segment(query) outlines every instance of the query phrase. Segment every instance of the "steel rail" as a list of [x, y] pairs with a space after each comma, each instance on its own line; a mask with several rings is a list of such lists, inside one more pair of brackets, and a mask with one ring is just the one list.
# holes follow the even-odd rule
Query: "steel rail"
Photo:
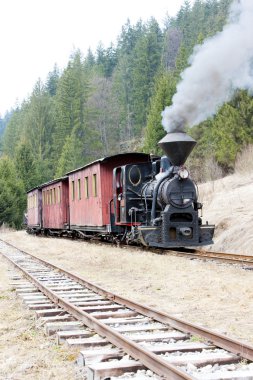
[[[172, 327], [180, 330], [186, 333], [197, 335], [226, 350], [227, 350], [248, 360], [253, 361], [253, 347], [245, 343], [235, 339], [233, 339], [221, 334], [213, 332], [213, 331], [191, 323], [186, 322], [178, 318], [173, 317], [168, 314], [130, 300], [112, 293], [72, 273], [62, 268], [50, 263], [31, 254], [21, 250], [9, 243], [4, 242], [4, 243], [37, 260], [47, 266], [60, 271], [78, 283], [108, 298], [133, 310], [158, 321], [162, 323], [168, 324]], [[56, 294], [54, 302], [58, 302], [60, 298]]]
[[172, 254], [176, 256], [185, 257], [195, 258], [200, 259], [208, 259], [227, 262], [235, 264], [253, 266], [253, 256], [240, 254], [227, 253], [217, 252], [207, 251], [197, 250], [192, 252], [187, 250], [183, 251], [173, 250], [168, 250], [170, 251], [165, 251], [166, 254]]
[[253, 256], [249, 255], [233, 253], [217, 252], [201, 250], [197, 250], [197, 254], [198, 253], [201, 255], [211, 256], [212, 257], [223, 258], [226, 260], [232, 260], [245, 263], [249, 263], [248, 262], [253, 264]]

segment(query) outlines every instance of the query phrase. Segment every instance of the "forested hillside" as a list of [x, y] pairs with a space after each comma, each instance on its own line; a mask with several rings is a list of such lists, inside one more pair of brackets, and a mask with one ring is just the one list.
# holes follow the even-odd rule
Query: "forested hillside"
[[[99, 157], [126, 151], [141, 151], [157, 153], [157, 142], [165, 133], [161, 125], [161, 111], [170, 104], [182, 71], [188, 64], [188, 59], [196, 44], [201, 44], [205, 38], [213, 36], [226, 22], [230, 0], [198, 0], [192, 5], [186, 0], [177, 15], [172, 18], [167, 15], [162, 26], [153, 18], [146, 22], [140, 20], [134, 26], [129, 21], [124, 25], [115, 45], [104, 47], [101, 43], [94, 52], [90, 50], [86, 53], [77, 50], [72, 53], [67, 66], [61, 73], [55, 65], [44, 84], [39, 78], [34, 87], [31, 96], [0, 121], [1, 147], [0, 174], [1, 181], [0, 204], [0, 223], [7, 222], [19, 226], [25, 206], [25, 191], [40, 183], [59, 176], [73, 169]], [[199, 164], [214, 165], [221, 171], [226, 172], [233, 169], [236, 156], [243, 146], [253, 141], [253, 100], [246, 92], [240, 91], [231, 102], [223, 106], [215, 117], [193, 128], [189, 132], [199, 143], [192, 156], [190, 163], [193, 171], [199, 174]], [[13, 194], [13, 184], [16, 189]]]

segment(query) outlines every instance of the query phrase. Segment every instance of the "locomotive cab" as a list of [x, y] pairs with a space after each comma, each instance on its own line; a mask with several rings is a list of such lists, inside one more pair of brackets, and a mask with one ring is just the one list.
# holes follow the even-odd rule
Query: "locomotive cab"
[[152, 162], [147, 163], [133, 164], [126, 165], [114, 169], [113, 176], [114, 199], [115, 221], [115, 225], [139, 225], [145, 222], [145, 213], [143, 209], [143, 202], [142, 197], [143, 183], [145, 183], [151, 179], [152, 167]]

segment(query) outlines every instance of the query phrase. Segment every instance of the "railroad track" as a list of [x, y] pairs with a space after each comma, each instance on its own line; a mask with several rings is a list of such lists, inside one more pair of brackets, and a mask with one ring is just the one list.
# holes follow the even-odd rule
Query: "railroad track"
[[65, 341], [69, 346], [81, 348], [77, 363], [87, 366], [87, 376], [88, 380], [104, 379], [113, 376], [119, 376], [126, 372], [136, 372], [141, 369], [149, 369], [161, 378], [172, 379], [200, 379], [207, 380], [230, 379], [253, 379], [253, 347], [209, 330], [186, 322], [145, 306], [120, 297], [66, 271], [24, 252], [0, 240], [0, 252], [19, 269], [24, 277], [17, 275], [14, 279], [13, 285], [28, 307], [33, 310], [43, 323], [48, 334], [56, 333], [59, 344]]
[[[253, 255], [248, 255], [232, 253], [219, 252], [207, 251], [203, 249], [186, 248], [182, 249], [178, 248], [179, 249], [165, 249], [155, 248], [151, 247], [153, 248], [148, 248], [148, 250], [158, 254], [164, 254], [185, 257], [192, 258], [190, 259], [210, 260], [224, 263], [235, 264], [239, 265], [245, 269], [253, 270]], [[147, 247], [143, 247], [131, 245], [131, 249], [141, 250], [147, 250]], [[90, 240], [89, 243], [92, 244], [101, 244], [101, 240]], [[124, 247], [128, 248], [130, 246], [122, 243], [118, 247]], [[109, 243], [103, 242], [103, 244], [113, 244]]]
[[163, 251], [167, 254], [172, 254], [178, 256], [182, 256], [196, 259], [207, 260], [213, 260], [219, 262], [234, 264], [237, 264], [241, 266], [245, 269], [253, 269], [253, 256], [240, 254], [231, 253], [217, 252], [207, 251], [203, 250], [185, 249], [182, 252], [179, 248], [179, 250], [175, 250]]
[[[186, 248], [182, 249], [181, 248], [173, 249], [149, 248], [143, 246], [133, 245], [129, 245], [121, 243], [120, 242], [119, 247], [129, 248], [139, 250], [141, 249], [145, 251], [146, 250], [151, 251], [158, 254], [164, 254], [177, 256], [186, 257], [193, 259], [207, 260], [211, 260], [219, 262], [233, 264], [237, 264], [246, 269], [253, 270], [253, 255], [248, 255], [232, 253], [219, 252], [207, 251], [203, 249]], [[95, 239], [93, 240], [91, 239], [87, 241], [91, 244], [100, 244], [111, 245], [112, 243], [107, 242]], [[41, 235], [38, 235], [37, 238], [42, 237]], [[64, 237], [59, 238], [64, 239]], [[57, 238], [56, 236], [53, 238]], [[65, 238], [66, 239], [70, 238]]]

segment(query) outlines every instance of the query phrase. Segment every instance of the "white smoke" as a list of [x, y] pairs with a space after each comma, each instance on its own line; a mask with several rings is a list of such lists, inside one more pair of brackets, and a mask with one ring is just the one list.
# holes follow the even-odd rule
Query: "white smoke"
[[166, 107], [162, 114], [162, 124], [167, 132], [184, 131], [185, 126], [191, 126], [196, 125], [215, 114], [220, 106], [225, 102], [231, 99], [236, 89], [246, 89], [252, 91], [253, 87], [253, 71], [252, 67], [253, 57], [253, 0], [235, 0], [230, 9], [230, 15], [229, 22], [222, 30], [213, 37], [204, 41], [203, 45], [196, 46], [192, 55], [189, 60], [190, 65], [181, 75], [182, 81], [178, 84], [176, 93], [172, 99], [172, 106]]

